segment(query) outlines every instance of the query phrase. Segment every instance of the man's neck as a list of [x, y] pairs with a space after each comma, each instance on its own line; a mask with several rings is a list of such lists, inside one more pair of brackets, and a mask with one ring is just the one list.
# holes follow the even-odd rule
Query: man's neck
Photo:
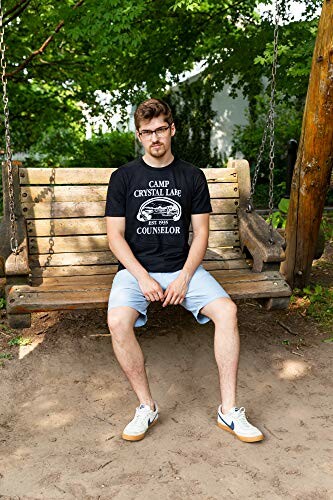
[[148, 154], [146, 154], [142, 157], [145, 163], [152, 167], [159, 168], [161, 168], [171, 164], [174, 159], [174, 157], [172, 153], [170, 151], [170, 153], [160, 158], [157, 158], [152, 156]]

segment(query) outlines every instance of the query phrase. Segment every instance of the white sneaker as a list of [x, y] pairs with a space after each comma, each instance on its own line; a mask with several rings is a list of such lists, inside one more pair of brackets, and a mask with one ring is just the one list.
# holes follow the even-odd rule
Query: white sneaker
[[158, 407], [156, 402], [154, 402], [155, 406], [155, 410], [151, 410], [150, 405], [141, 404], [136, 408], [136, 412], [134, 417], [132, 421], [126, 426], [122, 434], [122, 439], [130, 441], [137, 441], [143, 439], [148, 429], [157, 423], [158, 419]]
[[234, 407], [225, 415], [222, 412], [222, 405], [219, 405], [218, 412], [217, 423], [219, 427], [233, 434], [242, 441], [249, 442], [255, 442], [263, 440], [264, 436], [260, 430], [249, 423], [246, 417], [244, 406], [240, 408]]

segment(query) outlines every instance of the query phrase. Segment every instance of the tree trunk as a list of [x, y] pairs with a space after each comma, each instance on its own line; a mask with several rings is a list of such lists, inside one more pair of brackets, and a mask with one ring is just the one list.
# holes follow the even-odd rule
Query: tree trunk
[[315, 250], [333, 163], [333, 0], [325, 0], [323, 5], [314, 52], [307, 96], [304, 113], [301, 137], [292, 182], [290, 201], [286, 229], [286, 260], [282, 263], [281, 270], [290, 286], [301, 288], [308, 284]]

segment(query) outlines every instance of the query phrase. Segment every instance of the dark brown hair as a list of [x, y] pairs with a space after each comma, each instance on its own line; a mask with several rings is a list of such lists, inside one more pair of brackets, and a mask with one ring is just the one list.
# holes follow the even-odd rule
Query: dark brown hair
[[173, 123], [173, 119], [171, 109], [167, 103], [159, 99], [151, 98], [141, 103], [136, 110], [134, 116], [135, 126], [138, 131], [140, 126], [141, 121], [146, 120], [150, 120], [163, 114], [166, 122], [170, 125]]

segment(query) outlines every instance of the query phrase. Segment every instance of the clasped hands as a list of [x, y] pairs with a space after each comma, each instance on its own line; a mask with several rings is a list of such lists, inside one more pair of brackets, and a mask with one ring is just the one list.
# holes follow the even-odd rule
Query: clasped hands
[[170, 283], [164, 292], [162, 288], [159, 283], [150, 276], [142, 278], [138, 281], [140, 288], [144, 295], [147, 300], [151, 302], [158, 301], [163, 301], [162, 306], [164, 307], [168, 305], [176, 305], [181, 303], [185, 298], [188, 287], [190, 280], [190, 276], [182, 271], [176, 279]]

